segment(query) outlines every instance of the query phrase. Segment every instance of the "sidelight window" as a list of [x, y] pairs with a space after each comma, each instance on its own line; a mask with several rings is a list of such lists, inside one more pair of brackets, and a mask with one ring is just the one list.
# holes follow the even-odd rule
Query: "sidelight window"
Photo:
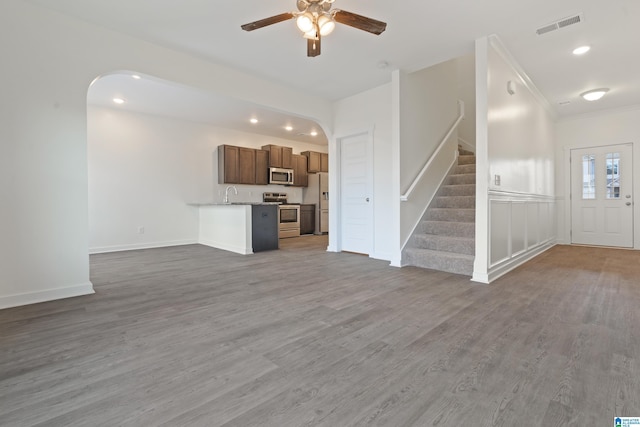
[[620, 153], [607, 153], [606, 158], [606, 177], [607, 181], [606, 194], [607, 199], [616, 199], [620, 198]]
[[589, 155], [585, 155], [582, 157], [583, 175], [583, 186], [582, 199], [596, 199], [596, 191], [595, 186], [596, 182], [595, 173], [595, 155], [591, 154]]

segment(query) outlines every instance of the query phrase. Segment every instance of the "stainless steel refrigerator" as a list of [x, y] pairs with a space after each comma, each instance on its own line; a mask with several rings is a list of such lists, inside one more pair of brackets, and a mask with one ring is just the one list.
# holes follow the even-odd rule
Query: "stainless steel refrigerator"
[[303, 189], [303, 204], [315, 204], [315, 234], [319, 234], [328, 233], [329, 229], [329, 196], [328, 173], [324, 172], [313, 174], [308, 174], [308, 187]]

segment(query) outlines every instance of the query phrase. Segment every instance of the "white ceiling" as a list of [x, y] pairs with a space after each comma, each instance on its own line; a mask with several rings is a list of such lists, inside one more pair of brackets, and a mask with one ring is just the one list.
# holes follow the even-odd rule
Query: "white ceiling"
[[[420, 0], [393, 1], [389, 0], [336, 0], [334, 7], [388, 22], [387, 31], [378, 37], [340, 24], [335, 32], [323, 39], [322, 55], [313, 59], [306, 56], [306, 45], [292, 20], [250, 32], [242, 31], [239, 25], [295, 9], [295, 0], [232, 0], [223, 2], [212, 0], [154, 0], [152, 8], [148, 0], [24, 0], [118, 31], [162, 45], [183, 51], [333, 100], [345, 97], [389, 81], [393, 68], [413, 71], [474, 51], [474, 39], [496, 33], [561, 117], [640, 103], [640, 0], [455, 0], [435, 2]], [[584, 22], [540, 36], [534, 30], [551, 22], [582, 12]], [[612, 89], [601, 101], [590, 103], [579, 98], [580, 92], [599, 87]], [[591, 44], [592, 50], [581, 58], [571, 55], [572, 49], [582, 44]], [[379, 68], [381, 60], [390, 64], [385, 68]], [[559, 106], [558, 101], [570, 101], [569, 105]]]
[[[87, 97], [87, 104], [176, 118], [191, 121], [210, 124], [215, 126], [291, 140], [327, 146], [327, 138], [321, 127], [312, 120], [269, 109], [243, 101], [207, 92], [139, 73], [126, 73], [122, 72], [102, 76], [91, 84]], [[126, 103], [118, 105], [113, 102], [114, 97], [124, 99]], [[257, 119], [258, 123], [250, 123], [251, 118]], [[137, 75], [141, 79], [134, 79], [132, 75]], [[291, 131], [286, 130], [287, 125], [291, 127]], [[315, 130], [316, 136], [311, 135]]]

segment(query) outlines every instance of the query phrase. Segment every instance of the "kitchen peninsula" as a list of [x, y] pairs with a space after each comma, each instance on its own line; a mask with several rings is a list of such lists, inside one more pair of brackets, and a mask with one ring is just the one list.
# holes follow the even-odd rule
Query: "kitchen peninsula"
[[190, 203], [189, 205], [197, 208], [199, 217], [199, 235], [198, 242], [204, 245], [245, 255], [252, 254], [256, 252], [273, 249], [278, 249], [278, 229], [277, 218], [278, 208], [276, 203], [253, 202], [237, 202], [233, 203]]

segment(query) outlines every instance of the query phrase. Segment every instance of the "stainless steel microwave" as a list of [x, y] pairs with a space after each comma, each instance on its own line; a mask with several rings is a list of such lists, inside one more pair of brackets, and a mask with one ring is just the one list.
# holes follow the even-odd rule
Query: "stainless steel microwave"
[[269, 170], [269, 184], [273, 184], [292, 185], [294, 184], [294, 173], [293, 169], [287, 169], [270, 167]]

